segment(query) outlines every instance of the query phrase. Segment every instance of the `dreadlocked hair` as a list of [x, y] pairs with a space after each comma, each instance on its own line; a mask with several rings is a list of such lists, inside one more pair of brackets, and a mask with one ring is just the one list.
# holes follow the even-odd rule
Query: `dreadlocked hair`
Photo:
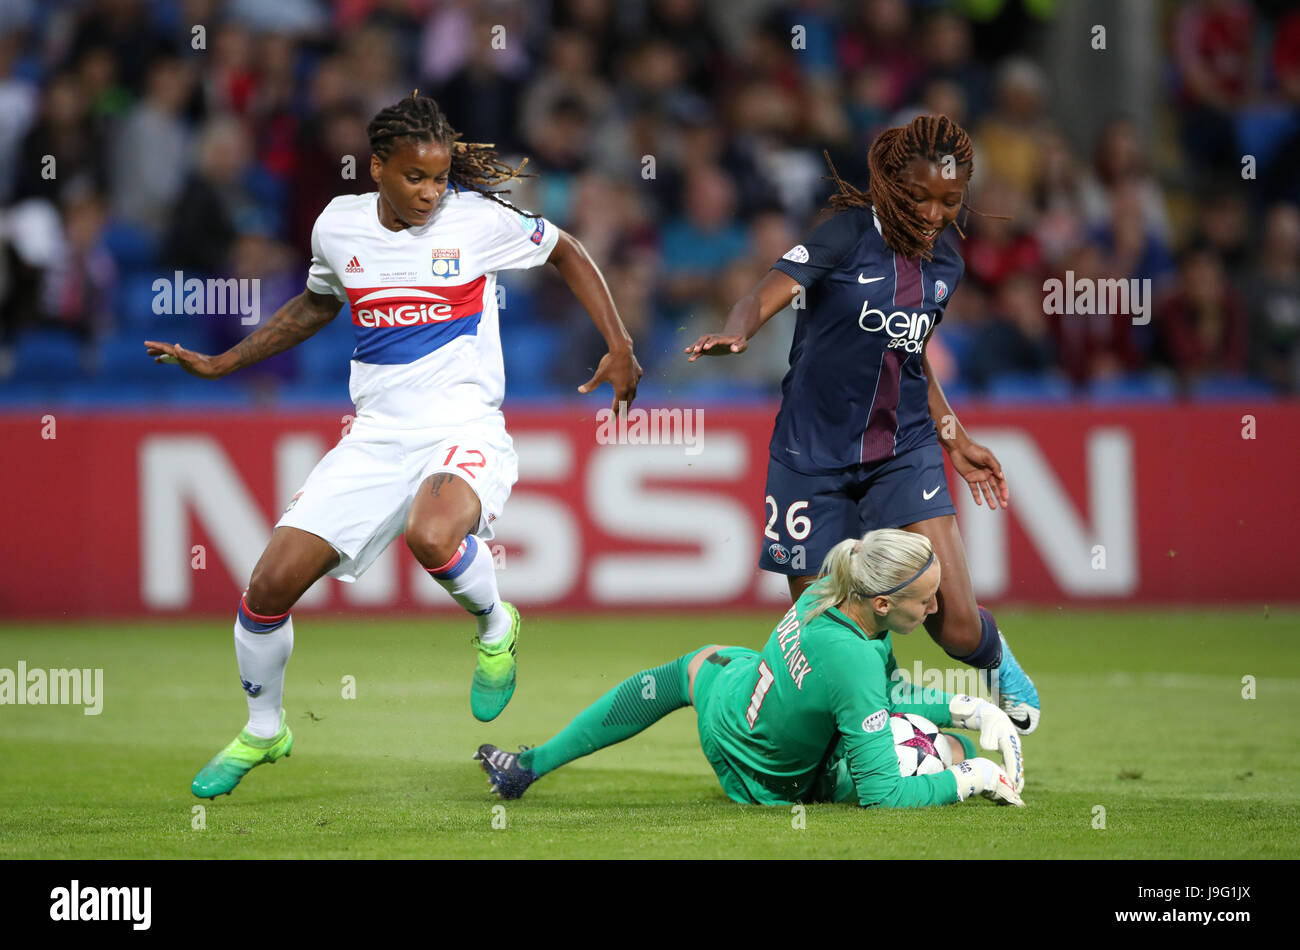
[[521, 171], [528, 162], [526, 157], [516, 169], [500, 158], [493, 144], [460, 142], [461, 133], [454, 130], [434, 99], [419, 95], [416, 89], [410, 96], [380, 111], [368, 125], [367, 132], [371, 151], [384, 162], [403, 140], [438, 144], [448, 149], [451, 155], [451, 163], [448, 175], [449, 182], [460, 189], [474, 191], [520, 214], [534, 218], [541, 216], [520, 210], [501, 196], [511, 194], [509, 189], [490, 190], [496, 186], [518, 179], [536, 176]]
[[[860, 207], [873, 207], [879, 219], [883, 238], [889, 247], [908, 259], [919, 255], [929, 261], [932, 257], [922, 233], [930, 228], [918, 218], [913, 208], [915, 203], [901, 180], [908, 162], [918, 157], [943, 167], [966, 166], [968, 177], [973, 171], [973, 146], [965, 130], [957, 123], [943, 115], [920, 115], [907, 125], [886, 129], [875, 138], [868, 152], [869, 186], [865, 192], [840, 179], [828, 154], [824, 152], [831, 174], [828, 179], [834, 181], [839, 190], [830, 199], [831, 209], [839, 210]], [[965, 233], [954, 221], [954, 226], [964, 239]], [[972, 209], [963, 202], [963, 206], [969, 213]]]

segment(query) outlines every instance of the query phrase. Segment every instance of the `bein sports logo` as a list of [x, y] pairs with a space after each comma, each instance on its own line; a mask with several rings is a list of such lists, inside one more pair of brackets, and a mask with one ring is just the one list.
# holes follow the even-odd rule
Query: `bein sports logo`
[[859, 326], [864, 332], [875, 333], [884, 332], [891, 338], [887, 348], [897, 348], [909, 353], [919, 353], [934, 322], [933, 316], [929, 313], [894, 311], [886, 315], [883, 310], [869, 307], [869, 300], [864, 300], [859, 319]]

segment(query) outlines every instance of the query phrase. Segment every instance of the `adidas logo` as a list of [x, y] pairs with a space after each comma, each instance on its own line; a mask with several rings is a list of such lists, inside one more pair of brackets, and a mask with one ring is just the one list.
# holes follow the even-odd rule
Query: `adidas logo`
[[359, 262], [357, 257], [353, 256], [346, 266], [345, 269], [345, 273], [351, 274], [364, 272], [363, 268]]

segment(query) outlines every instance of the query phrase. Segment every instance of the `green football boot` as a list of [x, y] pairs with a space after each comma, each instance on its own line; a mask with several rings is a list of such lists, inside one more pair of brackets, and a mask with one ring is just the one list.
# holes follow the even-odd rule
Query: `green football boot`
[[494, 720], [510, 701], [516, 686], [516, 650], [521, 624], [519, 612], [512, 604], [502, 601], [502, 606], [511, 616], [511, 629], [504, 640], [489, 647], [482, 644], [478, 637], [473, 638], [472, 643], [479, 651], [471, 689], [471, 708], [476, 719], [485, 722]]
[[285, 714], [282, 709], [280, 729], [276, 736], [266, 739], [255, 736], [244, 730], [227, 746], [213, 757], [199, 772], [193, 780], [191, 788], [194, 795], [200, 798], [213, 799], [222, 794], [229, 795], [251, 769], [265, 763], [272, 763], [283, 757], [289, 757], [293, 743], [293, 735], [285, 721]]

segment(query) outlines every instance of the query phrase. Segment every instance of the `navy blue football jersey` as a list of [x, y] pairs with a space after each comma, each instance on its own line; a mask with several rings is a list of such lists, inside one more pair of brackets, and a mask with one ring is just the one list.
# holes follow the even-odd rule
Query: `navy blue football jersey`
[[932, 261], [902, 257], [886, 246], [871, 208], [856, 208], [837, 213], [773, 265], [805, 288], [804, 308], [799, 310], [789, 358], [790, 368], [782, 383], [782, 401], [770, 445], [771, 456], [794, 470], [810, 474], [823, 474], [884, 460], [937, 439], [928, 406], [928, 381], [923, 368], [923, 351], [965, 269], [947, 228], [935, 243]]

